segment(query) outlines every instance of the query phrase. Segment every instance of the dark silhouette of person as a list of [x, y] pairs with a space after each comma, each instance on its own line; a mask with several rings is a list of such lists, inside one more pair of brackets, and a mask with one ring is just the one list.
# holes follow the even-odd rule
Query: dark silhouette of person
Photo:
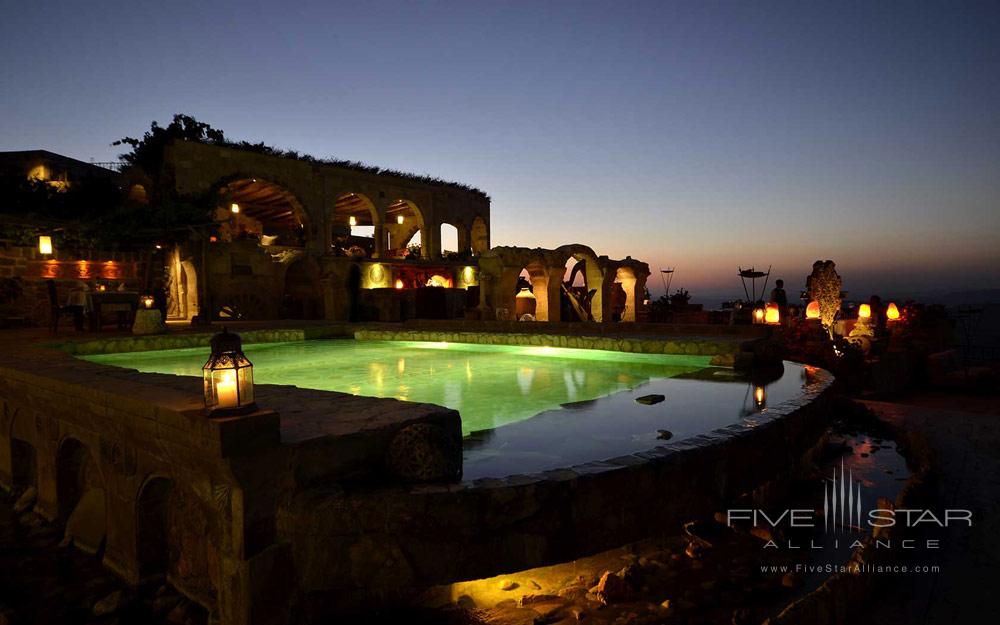
[[771, 291], [770, 298], [770, 302], [775, 304], [779, 307], [780, 322], [785, 323], [787, 316], [787, 308], [788, 304], [787, 295], [784, 289], [784, 284], [782, 279], [777, 279], [775, 282], [775, 288]]

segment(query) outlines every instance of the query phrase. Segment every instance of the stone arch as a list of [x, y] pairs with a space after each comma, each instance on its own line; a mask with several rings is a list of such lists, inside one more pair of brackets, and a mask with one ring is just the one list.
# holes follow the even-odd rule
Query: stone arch
[[34, 419], [22, 414], [15, 414], [10, 428], [11, 452], [12, 485], [17, 492], [30, 487], [38, 485], [38, 456], [36, 444], [36, 431]]
[[320, 286], [320, 267], [314, 258], [300, 254], [294, 257], [286, 264], [284, 269], [281, 311], [283, 318], [296, 319], [317, 319], [322, 318], [322, 305], [323, 295]]
[[233, 240], [247, 236], [260, 239], [262, 244], [298, 247], [305, 247], [309, 238], [310, 226], [309, 216], [301, 200], [288, 186], [270, 177], [234, 174], [221, 180], [214, 185], [220, 203], [215, 210], [214, 217], [220, 224], [220, 237], [224, 240]]
[[[373, 201], [365, 194], [357, 192], [345, 192], [336, 197], [331, 216], [331, 239], [334, 246], [349, 251], [358, 248], [363, 250], [366, 257], [378, 256], [384, 249], [384, 241], [379, 241], [383, 227], [381, 216]], [[371, 236], [360, 231], [360, 229], [372, 228]]]
[[98, 465], [87, 446], [76, 438], [66, 437], [60, 443], [57, 449], [56, 478], [57, 518], [65, 523], [66, 538], [71, 538], [75, 546], [88, 553], [96, 553], [101, 549], [105, 539], [107, 523], [106, 493]]
[[58, 515], [61, 520], [66, 520], [79, 503], [85, 492], [89, 483], [94, 483], [97, 469], [89, 450], [85, 444], [75, 438], [67, 437], [62, 440], [57, 449], [56, 472], [56, 480]]
[[578, 244], [559, 246], [555, 251], [563, 268], [571, 258], [585, 262], [585, 270], [583, 270], [585, 288], [590, 294], [590, 315], [593, 321], [603, 321], [605, 317], [605, 297], [607, 289], [605, 282], [605, 276], [601, 261], [593, 250], [589, 246]]
[[486, 221], [483, 217], [477, 215], [473, 220], [471, 225], [470, 234], [472, 253], [477, 256], [481, 255], [489, 249], [489, 230]]
[[407, 247], [416, 235], [420, 236], [421, 256], [426, 258], [429, 251], [426, 233], [426, 223], [423, 213], [415, 202], [400, 198], [390, 202], [386, 210], [386, 223], [385, 227], [388, 234], [388, 247], [396, 257], [406, 257]]
[[633, 269], [627, 266], [619, 266], [616, 271], [616, 277], [615, 282], [619, 283], [625, 294], [624, 310], [621, 311], [619, 320], [625, 322], [632, 322], [636, 321], [636, 289], [637, 277]]
[[511, 296], [515, 301], [510, 310], [514, 312], [517, 306], [516, 295], [519, 290], [517, 286], [519, 278], [526, 273], [526, 278], [530, 284], [532, 293], [535, 299], [535, 311], [534, 315], [536, 321], [550, 321], [549, 282], [550, 278], [548, 269], [543, 262], [533, 259], [516, 272], [514, 289]]
[[140, 488], [135, 500], [136, 542], [136, 554], [139, 579], [143, 581], [157, 578], [166, 574], [170, 564], [169, 514], [170, 497], [173, 489], [173, 482], [170, 478], [158, 475], [154, 475], [147, 478]]
[[439, 243], [440, 253], [443, 258], [448, 253], [461, 253], [460, 242], [461, 238], [458, 225], [447, 222], [441, 222], [439, 229]]

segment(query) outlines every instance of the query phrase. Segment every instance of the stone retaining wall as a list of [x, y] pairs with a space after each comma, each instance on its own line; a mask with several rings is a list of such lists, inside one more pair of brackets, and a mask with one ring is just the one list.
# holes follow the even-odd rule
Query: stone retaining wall
[[658, 338], [634, 336], [624, 337], [508, 332], [503, 333], [484, 331], [477, 332], [410, 329], [360, 329], [355, 332], [355, 338], [361, 340], [415, 341], [450, 342], [495, 345], [542, 346], [590, 349], [635, 353], [714, 356], [739, 353], [742, 341], [724, 337], [688, 337]]
[[826, 371], [810, 369], [812, 380], [802, 397], [767, 409], [754, 419], [687, 440], [660, 446], [645, 452], [543, 473], [446, 485], [427, 485], [405, 489], [303, 491], [278, 513], [279, 532], [289, 540], [299, 577], [299, 602], [306, 614], [358, 608], [365, 603], [404, 598], [407, 590], [496, 575], [571, 560], [679, 527], [683, 522], [723, 509], [740, 495], [794, 469], [805, 451], [813, 447], [828, 425], [829, 409], [826, 393], [833, 379]]

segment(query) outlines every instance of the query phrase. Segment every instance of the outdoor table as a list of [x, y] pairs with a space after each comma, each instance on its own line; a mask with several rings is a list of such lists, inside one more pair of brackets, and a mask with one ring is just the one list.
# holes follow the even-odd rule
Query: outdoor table
[[70, 292], [67, 301], [68, 305], [82, 306], [85, 314], [89, 316], [91, 331], [101, 331], [103, 313], [117, 312], [119, 330], [130, 326], [139, 302], [139, 293], [132, 291], [77, 291]]

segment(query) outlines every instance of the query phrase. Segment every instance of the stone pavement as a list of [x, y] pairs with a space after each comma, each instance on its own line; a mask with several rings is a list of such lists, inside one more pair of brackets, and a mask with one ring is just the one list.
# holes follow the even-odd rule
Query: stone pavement
[[[953, 527], [933, 532], [941, 541], [941, 549], [935, 552], [919, 551], [912, 556], [912, 564], [939, 564], [940, 574], [915, 574], [894, 579], [858, 622], [883, 625], [908, 624], [932, 625], [958, 623], [1000, 623], [1000, 605], [996, 595], [1000, 579], [1000, 432], [1000, 413], [958, 411], [942, 409], [939, 402], [917, 397], [918, 405], [865, 401], [865, 405], [894, 427], [921, 435], [927, 442], [933, 455], [934, 482], [932, 488], [934, 500], [929, 507], [935, 510], [947, 508], [972, 510], [974, 527]], [[971, 402], [981, 406], [985, 402]]]

